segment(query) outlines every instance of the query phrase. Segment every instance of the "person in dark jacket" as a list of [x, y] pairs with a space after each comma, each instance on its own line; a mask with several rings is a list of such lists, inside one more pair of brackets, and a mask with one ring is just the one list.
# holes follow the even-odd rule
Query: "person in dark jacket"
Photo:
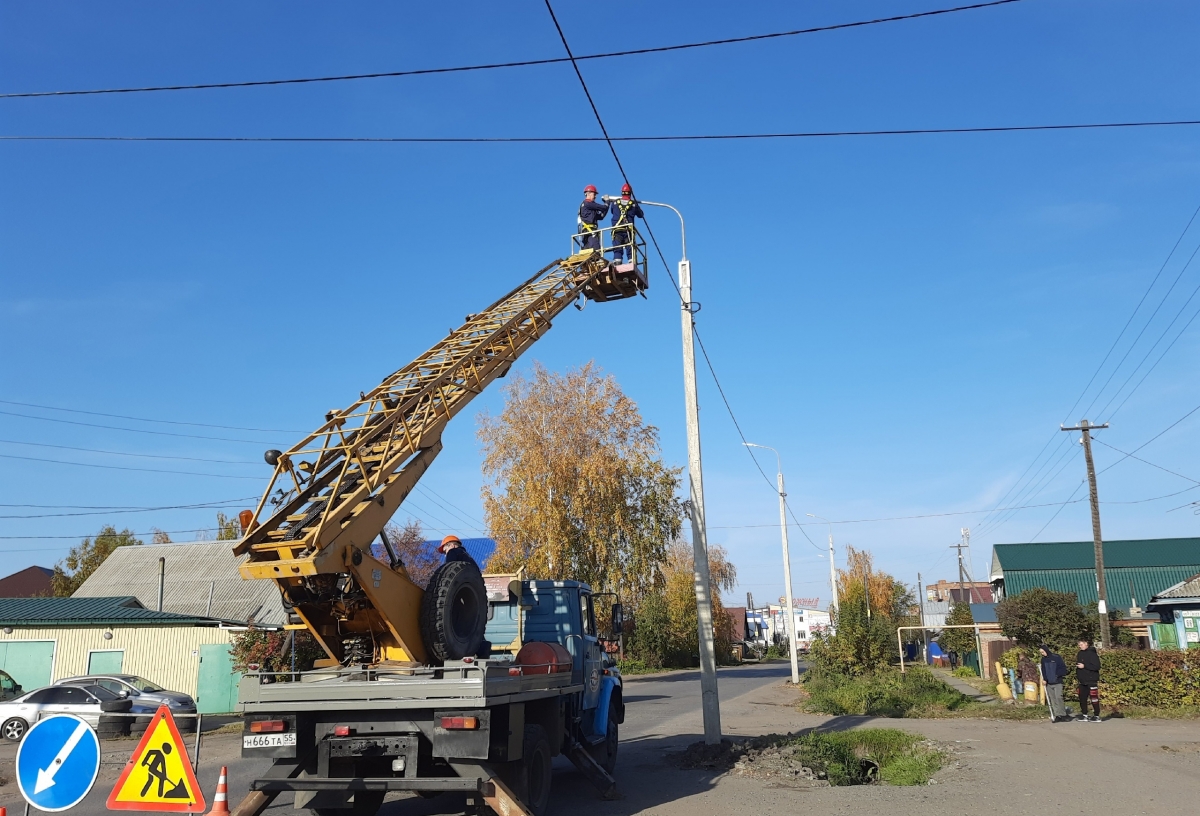
[[1039, 647], [1039, 651], [1042, 656], [1040, 661], [1041, 673], [1046, 689], [1047, 702], [1050, 709], [1051, 721], [1055, 723], [1067, 721], [1071, 718], [1067, 714], [1063, 694], [1063, 685], [1067, 672], [1067, 668], [1062, 657], [1056, 653], [1047, 644], [1043, 644]]
[[620, 198], [605, 197], [605, 201], [610, 204], [611, 214], [611, 223], [613, 227], [612, 238], [614, 261], [619, 264], [624, 263], [626, 258], [634, 260], [633, 230], [620, 228], [633, 224], [635, 218], [640, 217], [644, 219], [644, 214], [639, 204], [633, 196], [631, 185], [627, 183], [622, 186], [622, 193]]
[[598, 189], [593, 185], [587, 185], [584, 189], [584, 200], [580, 206], [578, 214], [578, 227], [582, 237], [582, 249], [592, 249], [599, 250], [601, 246], [599, 223], [608, 213], [609, 205], [596, 201]]
[[457, 536], [451, 535], [447, 535], [443, 540], [441, 544], [438, 548], [439, 552], [444, 554], [444, 560], [446, 564], [455, 561], [464, 561], [472, 563], [478, 568], [478, 565], [472, 557], [466, 550]]
[[[1079, 684], [1078, 695], [1081, 712], [1080, 721], [1100, 722], [1100, 708], [1098, 690], [1099, 675], [1101, 666], [1098, 654], [1089, 640], [1081, 638], [1078, 642], [1079, 650], [1076, 656], [1076, 676]], [[1087, 706], [1090, 699], [1093, 709], [1093, 714], [1090, 718], [1087, 714]]]

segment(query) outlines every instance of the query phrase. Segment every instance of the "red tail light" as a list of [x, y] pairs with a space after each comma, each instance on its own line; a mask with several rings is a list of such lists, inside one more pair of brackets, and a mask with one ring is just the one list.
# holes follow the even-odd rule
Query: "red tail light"
[[251, 722], [249, 728], [252, 733], [274, 733], [287, 731], [287, 723], [282, 720], [268, 720], [266, 721], [255, 721]]
[[351, 727], [344, 725], [335, 726], [333, 731], [334, 735], [339, 737], [350, 736], [351, 732]]
[[441, 728], [448, 730], [477, 730], [479, 726], [478, 718], [474, 717], [442, 717], [440, 720]]

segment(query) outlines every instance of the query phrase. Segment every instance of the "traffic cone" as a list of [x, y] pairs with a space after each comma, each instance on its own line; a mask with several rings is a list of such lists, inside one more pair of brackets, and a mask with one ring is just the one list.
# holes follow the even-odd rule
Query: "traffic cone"
[[[222, 766], [212, 808], [207, 816], [212, 816], [215, 814], [230, 814], [227, 802], [227, 766]], [[1, 812], [0, 816], [5, 816]]]

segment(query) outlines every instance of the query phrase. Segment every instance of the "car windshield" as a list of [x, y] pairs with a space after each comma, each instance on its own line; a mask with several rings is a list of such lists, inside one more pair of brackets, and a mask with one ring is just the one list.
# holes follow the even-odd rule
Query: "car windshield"
[[137, 688], [140, 692], [147, 693], [154, 693], [164, 691], [163, 687], [143, 678], [135, 676], [126, 676], [121, 679]]

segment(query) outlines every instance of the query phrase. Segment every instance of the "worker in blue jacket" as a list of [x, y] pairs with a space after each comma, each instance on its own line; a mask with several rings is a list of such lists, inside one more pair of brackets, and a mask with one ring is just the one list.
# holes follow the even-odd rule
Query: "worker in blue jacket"
[[609, 208], [607, 204], [596, 201], [598, 189], [593, 185], [588, 184], [584, 189], [584, 200], [580, 206], [578, 214], [578, 223], [579, 231], [582, 235], [582, 249], [591, 249], [600, 250], [601, 244], [599, 222], [608, 214]]
[[612, 238], [614, 261], [620, 265], [627, 258], [634, 261], [633, 230], [620, 228], [633, 224], [636, 216], [644, 219], [644, 214], [639, 204], [633, 196], [633, 192], [630, 184], [626, 183], [622, 186], [621, 197], [610, 199], [605, 196], [605, 202], [610, 202], [611, 216], [611, 222], [613, 227]]
[[1043, 644], [1038, 648], [1041, 655], [1040, 665], [1042, 678], [1044, 682], [1048, 706], [1050, 710], [1051, 722], [1055, 723], [1069, 721], [1065, 705], [1063, 693], [1063, 685], [1068, 671], [1065, 662], [1061, 656], [1053, 651], [1049, 645]]
[[478, 570], [478, 564], [463, 546], [459, 538], [454, 535], [447, 535], [438, 548], [438, 552], [443, 554], [445, 563], [457, 561], [464, 561], [473, 564]]

